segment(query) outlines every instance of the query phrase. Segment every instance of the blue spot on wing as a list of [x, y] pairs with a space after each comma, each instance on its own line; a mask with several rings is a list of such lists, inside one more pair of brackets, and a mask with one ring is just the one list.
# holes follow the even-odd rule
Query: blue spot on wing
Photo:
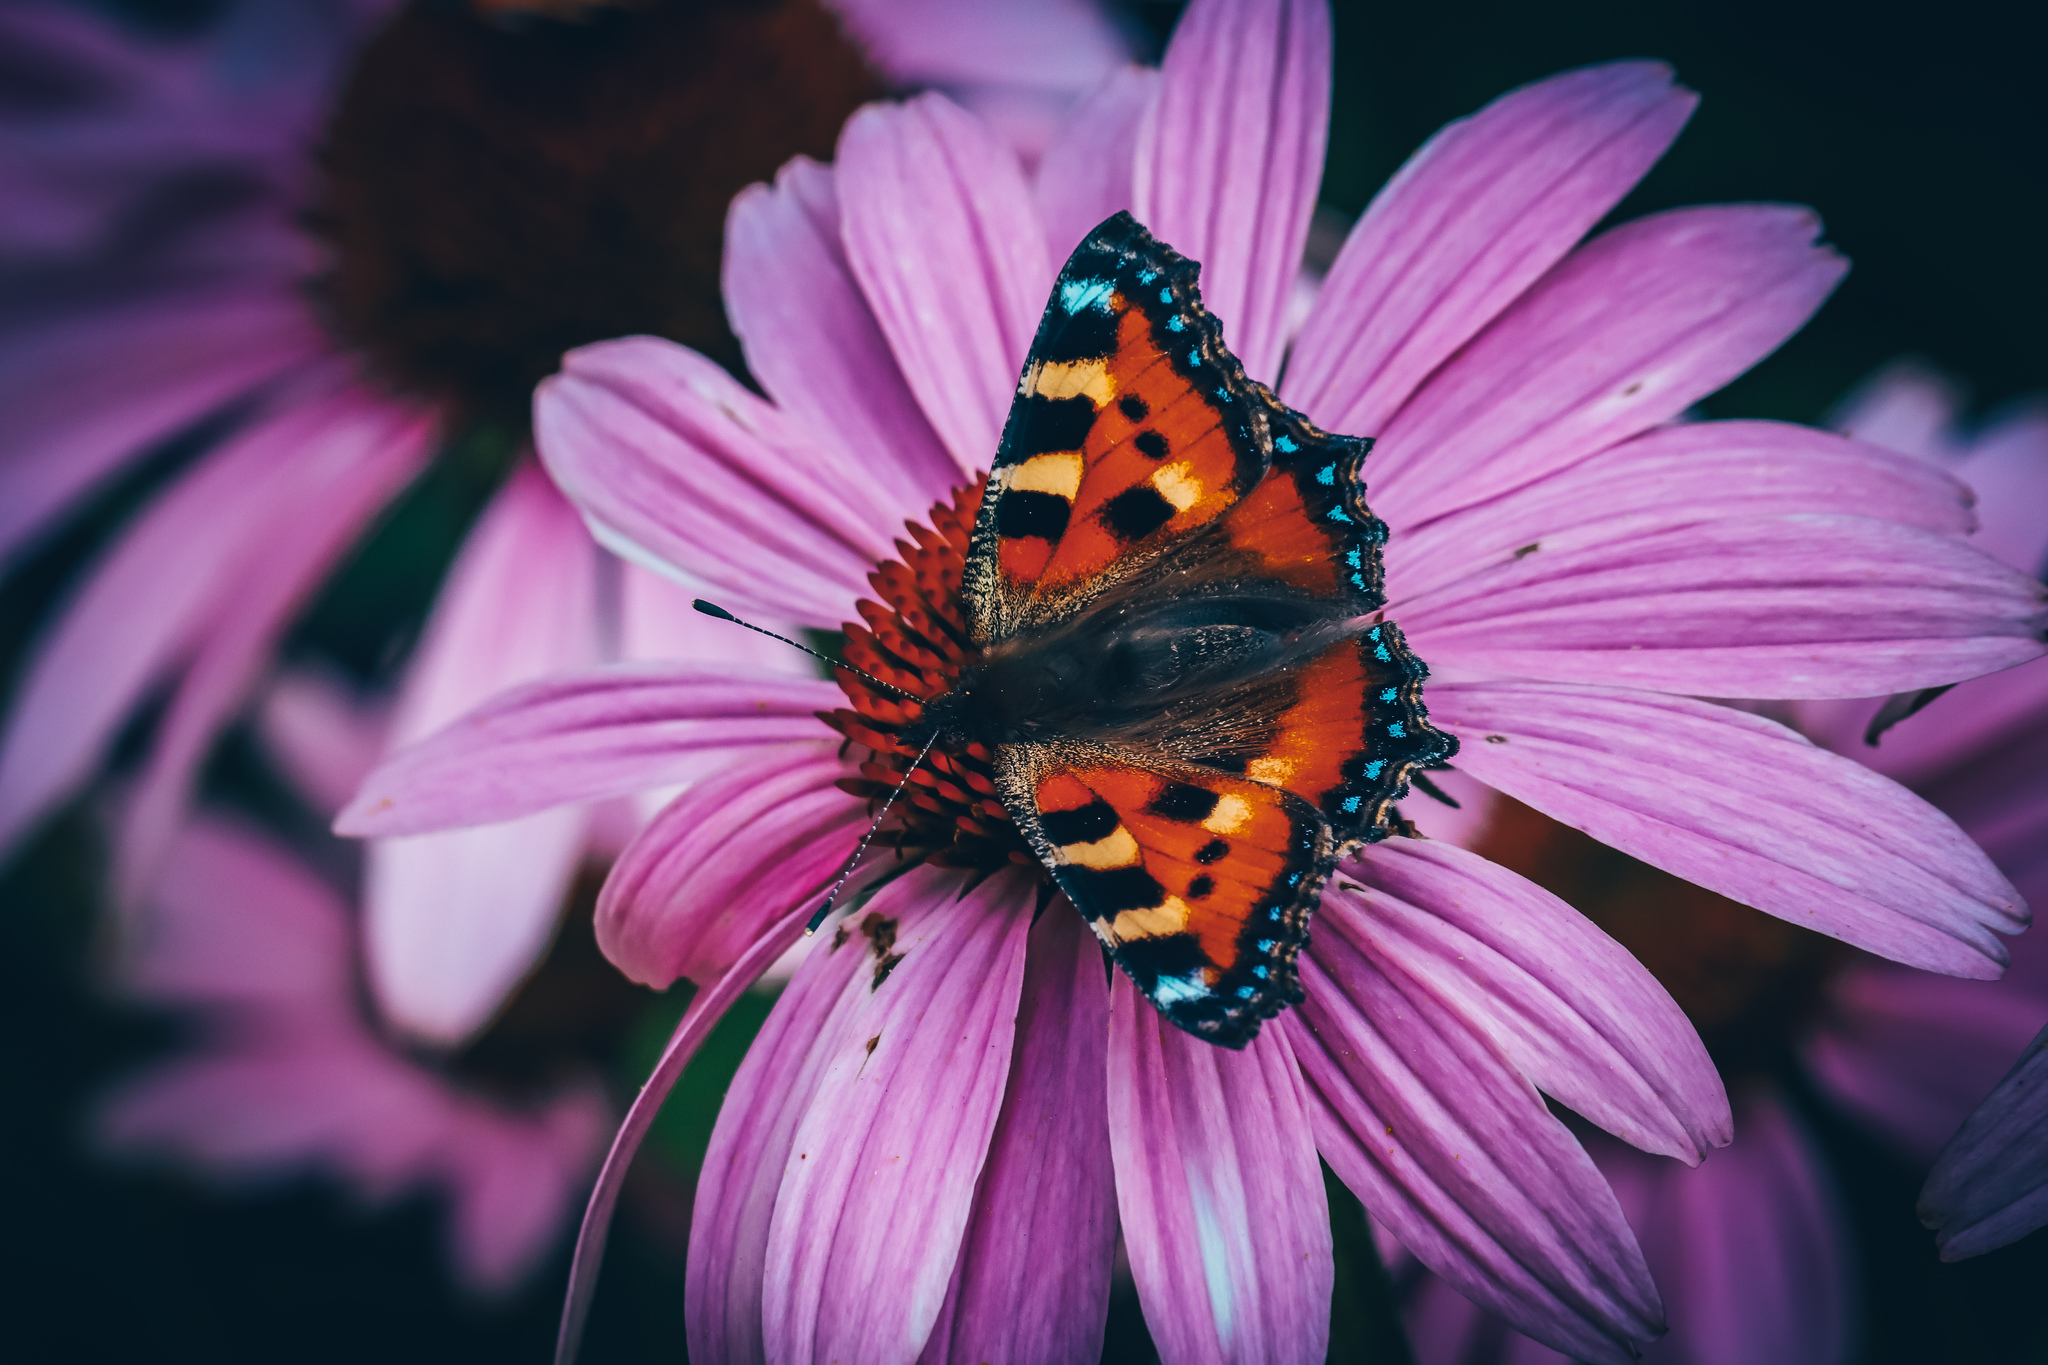
[[1163, 288], [1160, 292], [1160, 303], [1171, 303], [1173, 300], [1173, 295], [1170, 288]]
[[1376, 780], [1385, 766], [1385, 761], [1376, 759], [1366, 764], [1364, 771], [1368, 780]]
[[1168, 330], [1178, 333], [1185, 329], [1185, 324], [1183, 320], [1180, 316], [1176, 315], [1168, 320], [1167, 325]]
[[1389, 724], [1388, 729], [1389, 735], [1395, 738], [1406, 738], [1405, 726], [1403, 722], [1394, 722]]
[[1327, 519], [1350, 524], [1353, 520], [1340, 508], [1333, 507], [1327, 511]]
[[1300, 448], [1289, 436], [1281, 435], [1275, 439], [1275, 447], [1285, 453], [1294, 453]]
[[1316, 476], [1318, 483], [1324, 486], [1333, 486], [1335, 481], [1335, 466], [1333, 462], [1317, 472]]
[[1380, 700], [1384, 703], [1390, 703], [1398, 700], [1398, 690], [1394, 688], [1388, 688], [1383, 690], [1380, 696]]
[[1069, 315], [1076, 314], [1083, 309], [1091, 306], [1105, 312], [1109, 311], [1109, 300], [1113, 290], [1113, 282], [1101, 279], [1079, 279], [1062, 282], [1059, 287], [1060, 304]]

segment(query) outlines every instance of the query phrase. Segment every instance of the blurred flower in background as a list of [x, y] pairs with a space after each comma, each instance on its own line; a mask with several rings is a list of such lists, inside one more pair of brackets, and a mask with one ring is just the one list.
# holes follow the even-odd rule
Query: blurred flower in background
[[[1614, 1186], [1665, 1298], [1672, 1330], [1644, 1358], [1695, 1365], [1816, 1365], [1855, 1358], [1859, 1260], [1830, 1171], [1799, 1111], [1807, 1094], [1862, 1125], [1903, 1159], [1923, 1169], [2048, 1016], [2048, 943], [2037, 930], [2012, 939], [2009, 970], [1998, 982], [1960, 981], [1856, 953], [1611, 853], [1577, 831], [1455, 780], [1461, 810], [1415, 812], [1428, 829], [1484, 852], [1557, 892], [1631, 947], [1687, 1009], [1727, 1080], [1735, 1107], [1735, 1142], [1692, 1171], [1589, 1133], [1587, 1147]], [[1814, 741], [1903, 783], [1954, 818], [2035, 907], [2048, 901], [2048, 671], [2037, 663], [1965, 682], [1934, 697], [1791, 703], [1777, 712]], [[1874, 376], [1836, 410], [1832, 423], [1850, 437], [1922, 459], [1963, 479], [1976, 492], [1977, 544], [2031, 576], [2048, 566], [2048, 403], [2026, 399], [1966, 426], [1956, 385], [1918, 365], [1900, 362]], [[1438, 1281], [1415, 1275], [1408, 1312], [1414, 1348], [1421, 1364], [1560, 1361], [1564, 1358], [1489, 1318]], [[1925, 708], [1893, 722], [1911, 700]], [[1887, 723], [1874, 748], [1865, 735]]]
[[[191, 882], [187, 811], [220, 738], [252, 703], [268, 760], [327, 813], [382, 744], [416, 739], [512, 683], [609, 659], [690, 656], [807, 673], [801, 657], [694, 616], [679, 589], [601, 552], [526, 453], [528, 391], [569, 345], [630, 330], [671, 336], [739, 365], [720, 299], [719, 264], [727, 201], [797, 152], [826, 150], [859, 102], [901, 85], [938, 84], [990, 110], [1031, 156], [1049, 120], [1128, 56], [1129, 39], [1091, 3], [948, 5], [868, 0], [834, 9], [799, 0], [540, 7], [241, 0], [186, 33], [137, 33], [79, 7], [17, 2], [0, 11], [5, 149], [0, 160], [0, 568], [17, 569], [78, 525], [112, 530], [41, 629], [12, 696], [0, 753], [0, 858], [103, 772], [124, 731], [132, 735], [111, 883], [141, 944], [155, 939], [166, 871]], [[473, 1043], [547, 951], [584, 860], [616, 851], [643, 813], [620, 804], [370, 847], [362, 883], [363, 964], [379, 1017], [354, 1023], [365, 1058], [388, 1029], [442, 1053]], [[189, 1120], [212, 1136], [171, 1145], [223, 1168], [239, 1150], [227, 1129], [262, 1120], [258, 1101], [205, 1113], [206, 1086], [158, 1084], [146, 1112], [159, 1137]], [[291, 631], [340, 593], [362, 648], [297, 649], [275, 670]], [[421, 628], [418, 605], [443, 563], [406, 546], [422, 519], [455, 525], [475, 517]], [[382, 1176], [310, 1135], [294, 1159], [330, 1162], [358, 1185]], [[446, 1102], [444, 1142], [495, 1132], [472, 1105]], [[337, 1123], [375, 1088], [341, 1087], [324, 1111]], [[430, 1073], [393, 1059], [384, 1074], [428, 1094]], [[262, 858], [202, 858], [217, 880]], [[459, 1238], [472, 1279], [495, 1276]], [[138, 987], [158, 999], [143, 946]], [[530, 1236], [502, 1267], [531, 1264]]]

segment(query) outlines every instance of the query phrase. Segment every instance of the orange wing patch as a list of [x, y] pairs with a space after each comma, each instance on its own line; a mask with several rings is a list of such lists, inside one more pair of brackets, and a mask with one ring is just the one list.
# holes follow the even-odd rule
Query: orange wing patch
[[1259, 1022], [1298, 997], [1294, 960], [1305, 937], [1305, 923], [1330, 861], [1331, 841], [1315, 811], [1288, 792], [1208, 770], [1095, 755], [1069, 761], [1047, 748], [1022, 756], [1010, 779], [1028, 789], [1028, 809], [1037, 815], [1027, 832], [1059, 884], [1143, 992], [1178, 1025], [1225, 1045], [1240, 1046], [1256, 1033]]

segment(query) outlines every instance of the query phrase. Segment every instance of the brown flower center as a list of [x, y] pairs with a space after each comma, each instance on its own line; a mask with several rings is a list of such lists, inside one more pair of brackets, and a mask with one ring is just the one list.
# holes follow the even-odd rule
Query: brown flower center
[[1510, 799], [1498, 797], [1475, 851], [1535, 882], [1580, 910], [1633, 953], [1661, 982], [1692, 1021], [1725, 1076], [1773, 1071], [1783, 1064], [1796, 1037], [1820, 1010], [1825, 979], [1852, 951], [1839, 942], [1770, 916], [1648, 865]]
[[534, 19], [506, 28], [455, 6], [411, 3], [363, 52], [326, 136], [313, 226], [333, 247], [332, 269], [318, 287], [335, 331], [396, 388], [522, 427], [533, 384], [554, 370], [565, 349], [610, 337], [647, 332], [687, 343], [737, 370], [739, 351], [726, 325], [719, 293], [723, 224], [731, 197], [799, 153], [828, 158], [844, 118], [882, 88], [857, 49], [815, 0], [666, 0], [637, 10], [593, 9], [582, 23]]
[[[846, 662], [916, 696], [931, 699], [944, 695], [975, 656], [962, 609], [961, 592], [968, 544], [986, 484], [985, 478], [933, 507], [929, 527], [909, 525], [909, 540], [897, 541], [900, 558], [881, 563], [868, 579], [879, 600], [861, 600], [856, 609], [866, 624], [847, 626]], [[997, 798], [990, 750], [981, 744], [955, 745], [935, 744], [893, 809], [892, 826], [876, 837], [909, 855], [944, 865], [991, 868], [1010, 861], [1030, 867], [1038, 864]], [[899, 737], [921, 717], [923, 707], [874, 687], [842, 669], [836, 674], [851, 706], [821, 715], [834, 729], [871, 751], [858, 779], [843, 780], [842, 787], [879, 809], [919, 753]]]

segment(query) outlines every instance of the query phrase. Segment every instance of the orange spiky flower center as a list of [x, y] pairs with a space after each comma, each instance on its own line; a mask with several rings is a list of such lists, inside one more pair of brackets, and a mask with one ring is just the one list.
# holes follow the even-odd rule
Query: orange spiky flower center
[[[879, 564], [868, 578], [876, 596], [856, 604], [863, 623], [847, 625], [845, 662], [919, 698], [934, 699], [947, 693], [978, 652], [971, 643], [961, 597], [968, 545], [986, 485], [986, 477], [932, 507], [928, 525], [907, 524], [908, 538], [896, 541], [899, 557]], [[1038, 865], [997, 797], [991, 752], [982, 744], [951, 745], [941, 740], [917, 768], [892, 812], [892, 826], [876, 836], [904, 854], [944, 865], [990, 868], [1009, 862]], [[846, 670], [834, 671], [851, 705], [820, 716], [849, 740], [870, 750], [857, 778], [843, 779], [840, 786], [878, 809], [917, 758], [918, 749], [900, 737], [922, 717], [922, 705], [884, 691]]]

